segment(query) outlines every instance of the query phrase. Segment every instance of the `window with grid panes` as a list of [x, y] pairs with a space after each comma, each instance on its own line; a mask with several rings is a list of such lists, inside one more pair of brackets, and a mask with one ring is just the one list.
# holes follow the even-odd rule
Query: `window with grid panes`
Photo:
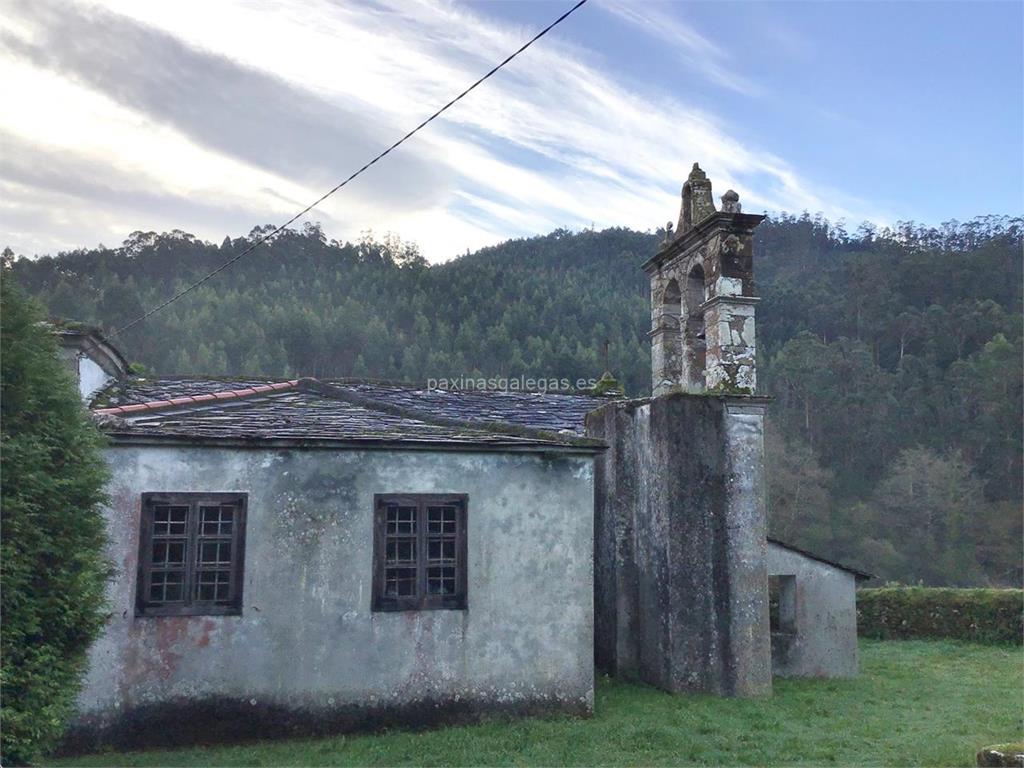
[[464, 609], [467, 605], [466, 534], [467, 520], [467, 497], [463, 495], [421, 494], [375, 496], [374, 536], [373, 611], [449, 609]]
[[142, 508], [136, 602], [136, 615], [200, 615], [241, 613], [246, 501], [246, 494], [227, 493], [147, 493], [142, 495]]

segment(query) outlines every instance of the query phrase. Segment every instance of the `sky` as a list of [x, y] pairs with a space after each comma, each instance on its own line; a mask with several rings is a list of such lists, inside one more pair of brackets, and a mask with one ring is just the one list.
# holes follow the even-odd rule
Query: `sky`
[[[716, 198], [732, 187], [747, 212], [818, 212], [854, 231], [864, 220], [883, 226], [911, 220], [930, 225], [979, 215], [1024, 213], [1024, 2], [812, 2], [591, 0], [569, 19], [419, 134], [310, 214], [329, 238], [354, 241], [368, 231], [415, 242], [432, 263], [487, 245], [564, 228], [623, 226], [652, 231], [678, 217], [680, 186], [697, 160], [712, 179]], [[0, 0], [0, 245], [26, 257], [123, 241], [134, 231], [184, 230], [208, 241], [244, 235], [257, 225], [282, 223], [382, 150], [570, 7], [569, 0], [450, 2], [438, 0], [145, 0]]]

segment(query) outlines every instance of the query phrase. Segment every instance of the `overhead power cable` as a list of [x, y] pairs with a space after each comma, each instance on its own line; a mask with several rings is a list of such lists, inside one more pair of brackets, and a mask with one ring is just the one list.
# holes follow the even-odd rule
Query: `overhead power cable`
[[434, 120], [514, 59], [586, 3], [589, 0], [579, 0], [572, 7], [540, 31], [523, 45], [456, 96], [379, 154], [291, 218], [270, 232], [263, 235], [241, 252], [151, 310], [113, 331], [111, 335], [117, 335], [142, 322], [205, 283], [253, 251], [259, 246], [274, 238], [292, 224], [386, 156]]

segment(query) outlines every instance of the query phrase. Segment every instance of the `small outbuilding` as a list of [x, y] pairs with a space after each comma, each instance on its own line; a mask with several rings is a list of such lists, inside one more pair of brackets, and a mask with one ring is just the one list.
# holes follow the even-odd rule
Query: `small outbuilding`
[[769, 616], [771, 635], [772, 672], [775, 677], [853, 678], [858, 673], [856, 591], [857, 582], [873, 578], [870, 574], [824, 558], [775, 539], [768, 538]]

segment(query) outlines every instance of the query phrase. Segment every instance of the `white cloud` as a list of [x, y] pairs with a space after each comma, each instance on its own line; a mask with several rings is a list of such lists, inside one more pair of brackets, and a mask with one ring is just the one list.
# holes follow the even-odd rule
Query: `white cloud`
[[[572, 42], [572, 19], [311, 215], [335, 238], [355, 238], [361, 230], [392, 231], [417, 243], [434, 262], [513, 236], [550, 231], [554, 226], [657, 226], [676, 216], [679, 187], [695, 158], [712, 176], [717, 194], [735, 187], [747, 210], [821, 210], [838, 219], [881, 218], [861, 202], [832, 190], [816, 195], [797, 171], [759, 147], [744, 146], [718, 119], [672, 96], [602, 70], [602, 60]], [[7, 102], [20, 105], [4, 114], [3, 128], [18, 140], [23, 161], [18, 179], [0, 174], [22, 196], [16, 206], [0, 207], [0, 238], [29, 253], [98, 242], [117, 243], [132, 229], [186, 229], [211, 240], [248, 231], [238, 217], [252, 215], [249, 225], [283, 220], [322, 193], [321, 179], [276, 165], [255, 144], [246, 154], [231, 144], [247, 111], [259, 114], [253, 93], [239, 90], [238, 117], [209, 126], [186, 114], [188, 97], [161, 112], [146, 101], [154, 85], [128, 80], [145, 61], [114, 62], [102, 76], [86, 70], [95, 59], [86, 47], [78, 60], [20, 56], [13, 48], [0, 52], [0, 87]], [[144, 30], [176, 41], [175, 58], [213, 77], [256, 75], [287, 90], [284, 103], [321, 104], [334, 125], [352, 125], [352, 132], [383, 148], [518, 46], [536, 30], [497, 22], [459, 5], [443, 2], [384, 0], [376, 4], [296, 0], [265, 5], [232, 0], [161, 3], [109, 0], [104, 7], [73, 5], [87, 30], [89, 18], [114, 12]], [[729, 67], [729, 55], [690, 28], [665, 16], [658, 30], [694, 56], [695, 70], [716, 85], [735, 90], [751, 86]], [[106, 177], [91, 181], [122, 194], [101, 195], [85, 183], [68, 193], [40, 188], [23, 167], [49, 158], [58, 166], [88, 166]], [[42, 43], [58, 22], [23, 8], [13, 11], [1, 28], [26, 49]], [[341, 179], [352, 170], [352, 152], [320, 142], [314, 160], [326, 177]], [[626, 22], [661, 10], [606, 1], [601, 6]], [[63, 223], [51, 233], [40, 227], [54, 216], [31, 208], [59, 204]], [[123, 202], [134, 190], [143, 201], [133, 208]], [[159, 204], [165, 198], [180, 198], [182, 205]]]
[[629, 22], [647, 34], [671, 46], [676, 55], [691, 68], [699, 72], [716, 84], [745, 95], [757, 95], [762, 90], [732, 67], [729, 54], [689, 25], [682, 22], [660, 4], [653, 2], [631, 2], [627, 0], [601, 0], [600, 6], [620, 19]]

